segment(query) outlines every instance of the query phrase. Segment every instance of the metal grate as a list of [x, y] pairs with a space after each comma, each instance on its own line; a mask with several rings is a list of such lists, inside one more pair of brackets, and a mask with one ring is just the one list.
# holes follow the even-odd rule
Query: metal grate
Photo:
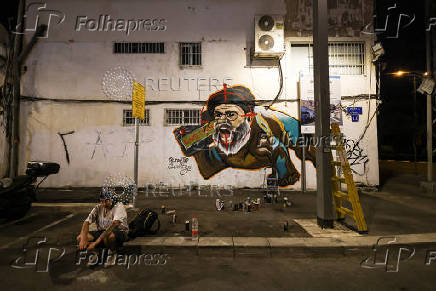
[[165, 46], [163, 42], [149, 43], [151, 42], [117, 42], [115, 43], [114, 44], [114, 53], [117, 54], [143, 54], [147, 53], [152, 54], [161, 54], [165, 53]]
[[[123, 126], [134, 126], [135, 124], [135, 119], [132, 115], [132, 110], [130, 109], [124, 109], [123, 112]], [[145, 118], [144, 120], [138, 119], [140, 127], [141, 126], [146, 126], [150, 125], [149, 110], [150, 109], [145, 109]]]
[[180, 59], [180, 65], [185, 66], [199, 66], [202, 64], [201, 51], [201, 43], [179, 43]]
[[200, 117], [201, 111], [198, 109], [165, 109], [165, 121], [166, 125], [170, 126], [173, 125], [200, 125], [201, 122]]
[[[363, 42], [332, 42], [328, 44], [329, 56], [329, 71], [331, 75], [363, 75], [365, 68], [365, 46]], [[313, 44], [308, 44], [309, 66], [309, 71], [313, 72]]]

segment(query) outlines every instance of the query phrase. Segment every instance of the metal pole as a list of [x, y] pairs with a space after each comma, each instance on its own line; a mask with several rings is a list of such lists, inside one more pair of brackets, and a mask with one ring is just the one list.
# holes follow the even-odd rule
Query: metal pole
[[[427, 93], [427, 153], [427, 182], [432, 184], [433, 166], [433, 146], [432, 141], [433, 137], [432, 128], [432, 95]], [[426, 72], [430, 75], [432, 75], [431, 60], [431, 31], [426, 30]], [[425, 11], [426, 15], [426, 19], [429, 19], [430, 0], [426, 0], [425, 4], [426, 4]]]
[[301, 184], [302, 192], [305, 193], [306, 191], [306, 162], [305, 164], [306, 158], [306, 140], [305, 135], [302, 135], [303, 139], [302, 156], [301, 165], [301, 169], [302, 177]]
[[[11, 146], [11, 156], [9, 170], [9, 175], [12, 179], [18, 175], [18, 155], [20, 139], [20, 96], [21, 98], [20, 82], [21, 74], [20, 69], [21, 67], [18, 61], [19, 56], [21, 51], [21, 47], [23, 36], [20, 32], [19, 34], [15, 34], [14, 45], [13, 65], [12, 66], [13, 88], [14, 92], [12, 104], [13, 113], [12, 114], [12, 130], [10, 146]], [[19, 27], [19, 31], [21, 32], [24, 26], [23, 20], [24, 8], [24, 0], [20, 0], [18, 6], [17, 27]]]
[[139, 150], [139, 123], [138, 118], [135, 118], [135, 143], [134, 162], [134, 180], [137, 187], [138, 187], [138, 168], [139, 154], [138, 156]]
[[317, 221], [319, 226], [323, 228], [333, 228], [333, 221], [334, 217], [331, 187], [331, 166], [330, 131], [330, 102], [329, 79], [328, 44], [328, 19], [327, 0], [313, 0], [313, 41], [314, 45], [313, 49], [315, 110], [316, 117], [315, 122], [316, 153], [317, 175]]
[[416, 84], [416, 76], [417, 75], [413, 74], [413, 141], [414, 161], [414, 166], [415, 174], [417, 171], [417, 159], [416, 140], [416, 129], [417, 131], [416, 124], [416, 89], [417, 91]]

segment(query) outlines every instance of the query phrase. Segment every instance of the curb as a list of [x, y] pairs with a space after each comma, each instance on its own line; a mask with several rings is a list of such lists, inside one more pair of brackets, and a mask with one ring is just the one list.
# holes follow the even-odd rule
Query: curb
[[271, 258], [296, 258], [319, 257], [332, 257], [345, 256], [365, 253], [372, 254], [376, 248], [383, 246], [387, 251], [387, 245], [391, 248], [399, 248], [414, 245], [414, 248], [432, 248], [436, 243], [436, 233], [429, 233], [427, 234], [414, 234], [386, 236], [334, 237], [293, 238], [265, 237], [200, 237], [198, 241], [194, 241], [189, 237], [143, 237], [124, 243], [125, 251], [130, 252], [154, 253], [165, 254], [174, 259], [189, 257], [209, 257], [234, 259], [238, 258], [251, 257], [260, 259]]
[[395, 242], [390, 244], [415, 244], [432, 243], [436, 244], [436, 233], [425, 233], [423, 234], [408, 234], [400, 235], [370, 236], [342, 237], [339, 235], [328, 237], [292, 238], [270, 237], [200, 237], [198, 241], [194, 241], [189, 237], [139, 237], [123, 244], [127, 247], [144, 247], [199, 248], [268, 248], [272, 249], [279, 248], [348, 248], [371, 247], [377, 243], [380, 238], [387, 238], [378, 243], [380, 245], [388, 245], [388, 238], [395, 239]]

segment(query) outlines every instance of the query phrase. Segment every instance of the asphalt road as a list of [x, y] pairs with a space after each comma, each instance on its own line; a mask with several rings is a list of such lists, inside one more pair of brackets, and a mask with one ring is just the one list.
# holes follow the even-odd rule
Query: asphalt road
[[[278, 256], [271, 257], [267, 252], [257, 252], [234, 257], [224, 250], [203, 256], [184, 250], [168, 252], [145, 249], [121, 252], [122, 257], [115, 266], [107, 269], [100, 265], [89, 268], [76, 251], [73, 240], [88, 209], [79, 207], [62, 208], [54, 207], [33, 207], [27, 217], [21, 221], [0, 225], [0, 276], [3, 290], [82, 290], [90, 288], [96, 290], [219, 290], [227, 289], [238, 290], [433, 290], [436, 283], [436, 261], [432, 261], [430, 265], [425, 265], [427, 251], [436, 249], [436, 245], [413, 246], [415, 252], [409, 261], [407, 252], [400, 255], [399, 272], [387, 272], [385, 266], [374, 268], [363, 268], [361, 262], [372, 255], [372, 250], [368, 248], [333, 251], [322, 250], [292, 253], [282, 257]], [[390, 251], [388, 271], [395, 271], [399, 248]], [[142, 256], [140, 263], [132, 264], [136, 257]], [[132, 260], [128, 268], [125, 260]], [[49, 256], [52, 263], [47, 263]]]

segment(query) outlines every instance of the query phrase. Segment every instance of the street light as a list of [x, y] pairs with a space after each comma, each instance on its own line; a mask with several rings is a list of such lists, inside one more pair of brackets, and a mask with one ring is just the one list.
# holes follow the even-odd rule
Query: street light
[[400, 71], [395, 72], [394, 75], [398, 77], [402, 77], [405, 73], [406, 75], [406, 72], [400, 70]]
[[[423, 94], [427, 94], [431, 95], [434, 89], [435, 85], [434, 81], [429, 72], [405, 71], [400, 70], [391, 74], [397, 77], [408, 76], [413, 76], [413, 85], [414, 87], [413, 92], [414, 122], [414, 126], [416, 126], [416, 92]], [[432, 140], [428, 140], [432, 138], [432, 130], [429, 135], [427, 132], [427, 150], [428, 152], [430, 147], [430, 151], [428, 154], [428, 163], [430, 164], [428, 167], [428, 172], [427, 174], [429, 182], [431, 182], [432, 172], [432, 156], [433, 152], [432, 147]], [[413, 142], [414, 156], [415, 168], [416, 166], [416, 132], [414, 129], [413, 136]], [[416, 78], [420, 78], [422, 81], [418, 89], [416, 86]], [[431, 129], [432, 124], [427, 121], [427, 125], [428, 129], [427, 130]]]
[[409, 75], [417, 77], [423, 78], [429, 75], [428, 72], [409, 71], [406, 71], [400, 70], [390, 74], [399, 77], [401, 77], [405, 75]]

